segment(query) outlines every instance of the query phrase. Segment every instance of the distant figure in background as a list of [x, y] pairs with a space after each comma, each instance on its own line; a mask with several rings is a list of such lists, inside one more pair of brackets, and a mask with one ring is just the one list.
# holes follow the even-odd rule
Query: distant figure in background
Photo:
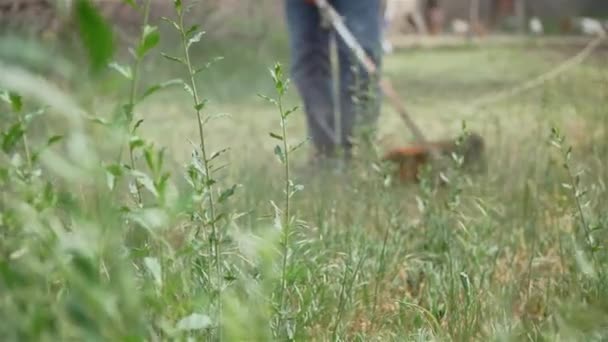
[[432, 35], [436, 35], [441, 33], [443, 29], [445, 19], [444, 18], [444, 13], [442, 9], [438, 0], [427, 0], [426, 5], [426, 12], [427, 20], [429, 28], [429, 33]]
[[[352, 140], [356, 124], [368, 129], [375, 126], [380, 106], [378, 85], [370, 78], [356, 60], [346, 45], [338, 38], [339, 79], [340, 87], [339, 108], [341, 109], [340, 136], [336, 136], [336, 123], [334, 119], [334, 102], [332, 90], [332, 78], [329, 45], [329, 29], [322, 27], [322, 17], [313, 0], [285, 0], [290, 43], [292, 76], [303, 101], [306, 114], [308, 130], [315, 148], [312, 162], [334, 160], [340, 149], [345, 160], [350, 160], [353, 144]], [[381, 43], [381, 0], [327, 0], [343, 18], [347, 27], [377, 65], [380, 65], [382, 52]]]
[[424, 19], [422, 7], [420, 5], [420, 0], [385, 0], [386, 4], [384, 11], [383, 11], [386, 28], [385, 32], [389, 35], [410, 31], [414, 31], [419, 34], [423, 35], [427, 34], [427, 24]]
[[490, 6], [491, 4], [491, 26], [495, 27], [506, 17], [511, 16], [515, 14], [515, 5], [513, 0], [492, 0]]
[[530, 32], [535, 35], [542, 35], [544, 32], [544, 28], [541, 20], [537, 17], [533, 17], [530, 19], [529, 28]]

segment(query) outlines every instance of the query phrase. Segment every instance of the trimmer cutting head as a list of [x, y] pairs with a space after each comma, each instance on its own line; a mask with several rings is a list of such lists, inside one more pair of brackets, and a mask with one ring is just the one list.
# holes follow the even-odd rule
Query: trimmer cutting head
[[466, 170], [478, 170], [484, 167], [484, 156], [485, 144], [483, 139], [478, 133], [469, 133], [459, 139], [447, 140], [433, 142], [423, 145], [414, 145], [392, 149], [385, 155], [383, 159], [397, 164], [397, 177], [404, 182], [419, 182], [423, 167], [435, 161], [432, 157], [432, 151], [435, 150], [441, 156], [451, 158], [453, 157], [462, 158], [462, 168]]

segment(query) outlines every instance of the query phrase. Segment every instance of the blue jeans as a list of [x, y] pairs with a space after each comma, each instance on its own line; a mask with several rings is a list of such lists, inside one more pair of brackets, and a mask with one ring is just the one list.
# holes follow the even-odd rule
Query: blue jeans
[[[373, 81], [338, 35], [338, 50], [340, 94], [339, 99], [341, 135], [337, 138], [334, 114], [334, 104], [329, 44], [330, 31], [322, 27], [322, 18], [316, 6], [308, 4], [303, 0], [285, 0], [290, 41], [291, 61], [291, 74], [303, 102], [306, 114], [308, 131], [318, 153], [322, 155], [332, 155], [338, 148], [342, 148], [348, 157], [352, 146], [352, 139], [356, 127], [374, 128], [379, 110], [379, 94], [377, 83]], [[378, 66], [381, 61], [381, 23], [380, 0], [327, 0], [343, 18], [347, 27]]]

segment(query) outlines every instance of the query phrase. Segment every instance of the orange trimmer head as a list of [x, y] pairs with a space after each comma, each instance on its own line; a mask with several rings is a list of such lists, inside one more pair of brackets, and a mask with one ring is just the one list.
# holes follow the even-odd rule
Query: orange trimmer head
[[462, 158], [462, 167], [465, 169], [473, 169], [483, 165], [484, 153], [484, 142], [482, 137], [476, 133], [469, 133], [460, 139], [446, 140], [441, 141], [396, 148], [392, 149], [384, 155], [384, 160], [394, 163], [397, 167], [396, 172], [396, 177], [403, 182], [418, 182], [424, 167], [435, 161], [432, 157], [432, 150], [442, 156], [450, 158], [454, 156]]

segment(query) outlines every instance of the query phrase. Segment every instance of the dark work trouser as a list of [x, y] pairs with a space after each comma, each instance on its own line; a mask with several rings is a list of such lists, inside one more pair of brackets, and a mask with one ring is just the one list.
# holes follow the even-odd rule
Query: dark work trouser
[[[316, 7], [307, 3], [303, 0], [285, 0], [290, 41], [291, 59], [291, 73], [304, 104], [307, 118], [308, 131], [316, 149], [320, 154], [331, 155], [339, 148], [343, 148], [346, 155], [350, 154], [352, 142], [356, 127], [373, 130], [376, 123], [380, 103], [377, 82], [371, 80], [350, 50], [342, 41], [340, 37], [336, 36], [338, 44], [339, 78], [340, 88], [339, 92], [340, 124], [341, 132], [340, 137], [336, 136], [336, 123], [334, 117], [334, 104], [329, 43], [330, 31], [321, 25], [321, 15]], [[380, 0], [327, 0], [339, 12], [348, 28], [375, 63], [380, 65], [381, 57], [381, 23]]]

